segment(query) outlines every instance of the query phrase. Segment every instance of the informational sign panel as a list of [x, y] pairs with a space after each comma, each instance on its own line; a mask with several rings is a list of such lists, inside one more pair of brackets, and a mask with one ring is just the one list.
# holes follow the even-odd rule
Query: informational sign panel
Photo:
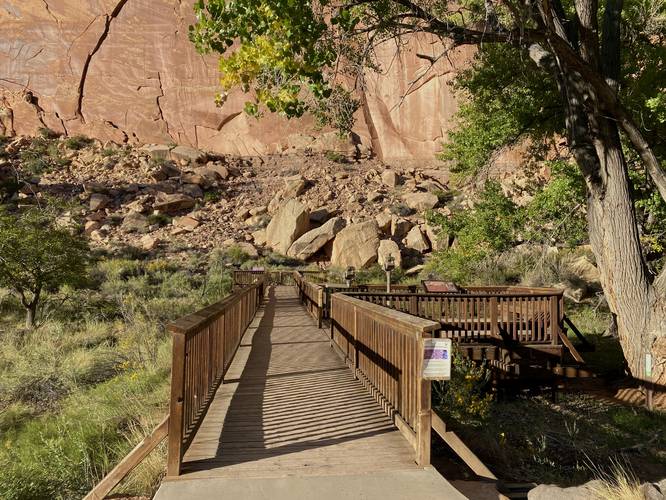
[[435, 280], [423, 280], [422, 285], [426, 292], [431, 293], [459, 293], [460, 291], [459, 287], [455, 283]]
[[423, 371], [422, 375], [424, 379], [435, 380], [449, 380], [451, 376], [452, 339], [424, 339], [424, 354]]

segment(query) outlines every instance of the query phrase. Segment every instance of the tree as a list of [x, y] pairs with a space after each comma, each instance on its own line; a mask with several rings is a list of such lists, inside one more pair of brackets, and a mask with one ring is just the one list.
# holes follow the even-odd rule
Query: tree
[[26, 311], [26, 328], [33, 328], [41, 298], [45, 292], [56, 291], [64, 285], [77, 286], [84, 283], [88, 258], [88, 244], [81, 238], [74, 236], [66, 229], [57, 227], [54, 216], [48, 212], [34, 208], [17, 215], [0, 214], [0, 285], [10, 290], [18, 297]]
[[[260, 113], [262, 107], [295, 117], [316, 106], [310, 103], [325, 100], [344, 81], [362, 82], [363, 68], [373, 64], [373, 48], [379, 43], [421, 31], [439, 37], [444, 45], [443, 58], [451, 48], [466, 44], [511, 46], [535, 63], [554, 85], [563, 105], [567, 145], [584, 177], [587, 193], [587, 215], [591, 244], [600, 270], [602, 285], [612, 312], [616, 315], [620, 340], [630, 370], [635, 378], [646, 380], [647, 355], [653, 358], [652, 381], [666, 388], [666, 270], [655, 276], [650, 274], [643, 255], [621, 134], [635, 151], [662, 199], [666, 198], [666, 175], [645, 135], [632, 116], [627, 99], [621, 95], [622, 18], [626, 0], [537, 0], [465, 0], [456, 4], [440, 0], [346, 0], [313, 2], [304, 0], [199, 0], [195, 6], [198, 22], [191, 30], [191, 38], [199, 50], [221, 52], [222, 85], [227, 90], [235, 86], [254, 93], [254, 100], [246, 106], [251, 113]], [[660, 32], [647, 37], [647, 44], [659, 42]], [[656, 110], [664, 110], [664, 103], [657, 99], [651, 103]], [[439, 59], [423, 56], [434, 63]]]

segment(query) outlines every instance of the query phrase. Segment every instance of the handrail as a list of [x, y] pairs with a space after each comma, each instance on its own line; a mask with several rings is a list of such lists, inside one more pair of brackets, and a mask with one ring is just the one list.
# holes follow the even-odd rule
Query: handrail
[[341, 294], [333, 294], [331, 301], [331, 344], [335, 345], [352, 370], [355, 377], [362, 381], [391, 417], [398, 428], [414, 448], [417, 464], [424, 465], [430, 464], [431, 406], [431, 382], [422, 377], [422, 365], [424, 357], [424, 339], [431, 337], [440, 327], [439, 323], [413, 316]]
[[102, 500], [153, 450], [159, 445], [168, 434], [168, 428], [169, 416], [166, 416], [154, 430], [139, 443], [84, 497], [84, 500]]
[[293, 271], [293, 278], [299, 291], [299, 297], [302, 303], [304, 303], [310, 314], [317, 319], [318, 327], [321, 328], [323, 323], [324, 299], [324, 288], [322, 285], [313, 283], [304, 278], [302, 271]]
[[169, 325], [168, 329], [173, 335], [170, 409], [167, 472], [167, 476], [179, 476], [183, 457], [197, 428], [201, 421], [215, 392], [231, 363], [245, 331], [252, 321], [264, 295], [264, 281], [262, 276], [256, 282], [244, 288], [240, 288], [230, 296], [217, 303], [182, 318]]
[[563, 298], [561, 290], [553, 289], [552, 293], [516, 294], [498, 294], [422, 293], [342, 292], [346, 295], [418, 316], [440, 322], [443, 336], [466, 342], [475, 342], [492, 338], [507, 338], [522, 343], [532, 343], [560, 345], [560, 335], [563, 312]]

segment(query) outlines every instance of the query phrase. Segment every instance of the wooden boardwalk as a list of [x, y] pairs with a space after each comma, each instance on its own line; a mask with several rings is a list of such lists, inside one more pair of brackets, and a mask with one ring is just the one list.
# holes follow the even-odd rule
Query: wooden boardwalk
[[317, 328], [315, 321], [298, 301], [295, 288], [283, 286], [271, 289], [269, 297], [245, 335], [234, 360], [184, 458], [182, 479], [222, 477], [274, 477], [360, 473], [396, 470], [415, 470], [414, 450], [394, 426], [386, 415], [331, 347], [324, 331]]

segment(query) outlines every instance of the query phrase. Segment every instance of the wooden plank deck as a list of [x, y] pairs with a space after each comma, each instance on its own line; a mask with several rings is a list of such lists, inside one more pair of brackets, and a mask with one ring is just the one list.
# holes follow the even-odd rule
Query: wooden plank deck
[[385, 414], [330, 346], [326, 332], [317, 328], [315, 321], [300, 304], [294, 287], [280, 286], [271, 289], [267, 300], [247, 332], [233, 362], [184, 458], [182, 479], [209, 478], [262, 478], [296, 476], [357, 474], [396, 470], [416, 470], [414, 451]]

